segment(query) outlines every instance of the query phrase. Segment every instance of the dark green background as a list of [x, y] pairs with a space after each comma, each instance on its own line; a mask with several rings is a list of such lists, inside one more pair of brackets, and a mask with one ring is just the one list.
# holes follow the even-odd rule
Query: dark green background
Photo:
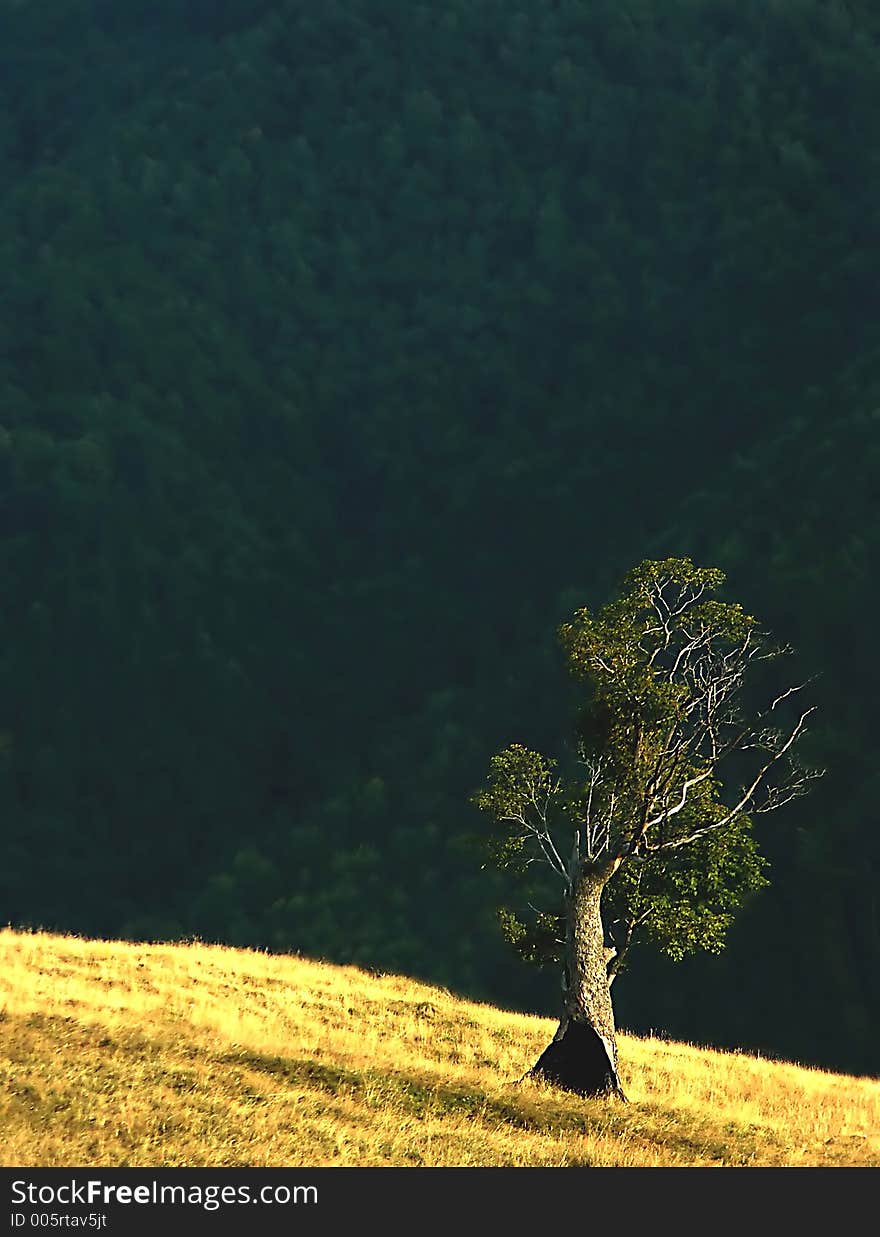
[[762, 823], [772, 885], [740, 917], [725, 956], [671, 965], [641, 955], [615, 988], [623, 1025], [876, 1072], [880, 961], [876, 736], [880, 430], [877, 221], [880, 184], [880, 15], [873, 4], [824, 0], [263, 0], [0, 0], [0, 921], [104, 935], [204, 937], [404, 971], [498, 1003], [553, 1012], [557, 977], [528, 971], [506, 953], [492, 916], [500, 891], [472, 843], [482, 824], [468, 803], [492, 752], [512, 741], [553, 749], [564, 740], [572, 702], [552, 633], [577, 605], [599, 605], [640, 558], [687, 554], [728, 571], [728, 594], [794, 644], [821, 708], [806, 754], [830, 772], [809, 799]]

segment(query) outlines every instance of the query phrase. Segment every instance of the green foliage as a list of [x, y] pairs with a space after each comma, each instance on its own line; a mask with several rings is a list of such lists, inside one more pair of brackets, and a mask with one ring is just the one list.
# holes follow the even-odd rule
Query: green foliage
[[[732, 810], [722, 780], [725, 760], [711, 754], [732, 744], [731, 756], [756, 742], [743, 724], [741, 708], [725, 698], [742, 694], [748, 662], [736, 659], [746, 645], [760, 654], [767, 641], [741, 606], [712, 597], [726, 579], [720, 570], [697, 568], [689, 558], [642, 562], [625, 576], [617, 595], [594, 615], [583, 607], [558, 632], [571, 672], [585, 687], [587, 699], [577, 712], [576, 741], [579, 763], [564, 782], [555, 775], [555, 763], [516, 743], [492, 758], [486, 787], [472, 799], [494, 824], [486, 849], [495, 866], [529, 882], [526, 899], [534, 910], [530, 927], [508, 910], [502, 912], [503, 934], [525, 960], [544, 962], [563, 953], [558, 917], [535, 910], [530, 866], [537, 862], [554, 871], [567, 889], [585, 867], [614, 866], [603, 893], [603, 919], [622, 964], [634, 935], [641, 931], [674, 961], [701, 950], [720, 953], [737, 909], [766, 882], [749, 815]], [[742, 737], [727, 738], [731, 727]]]
[[[719, 1036], [742, 1009], [741, 1041], [763, 1036], [790, 1055], [876, 1070], [880, 951], [873, 909], [880, 872], [872, 704], [879, 688], [871, 623], [877, 604], [880, 355], [872, 331], [879, 272], [871, 220], [878, 191], [878, 12], [866, 3], [648, 0], [643, 4], [369, 0], [306, 5], [297, 0], [53, 0], [52, 4], [0, 2], [0, 581], [0, 733], [0, 919], [100, 934], [180, 931], [400, 966], [501, 1002], [549, 1006], [556, 994], [522, 976], [493, 941], [461, 805], [494, 748], [499, 716], [534, 749], [553, 748], [558, 710], [550, 632], [582, 597], [599, 608], [623, 565], [646, 553], [720, 563], [742, 597], [824, 671], [813, 759], [839, 770], [768, 847], [793, 955], [773, 956], [775, 899], [761, 899], [740, 923], [727, 986], [697, 968], [650, 980], [633, 1027], [696, 1003]], [[252, 848], [278, 877], [250, 885], [234, 864]], [[802, 980], [829, 948], [829, 994]], [[386, 787], [381, 805], [361, 793], [373, 777]], [[783, 984], [788, 1015], [764, 1013]], [[852, 1009], [845, 1036], [831, 1011]]]
[[497, 913], [502, 934], [506, 941], [523, 961], [541, 966], [556, 965], [562, 960], [564, 949], [564, 920], [562, 916], [539, 912], [533, 915], [528, 923], [520, 919], [511, 908], [501, 907]]
[[554, 774], [555, 763], [518, 744], [514, 744], [492, 757], [486, 788], [472, 796], [473, 804], [500, 826], [488, 839], [488, 854], [499, 869], [524, 873], [529, 857], [528, 841], [517, 826], [536, 805], [551, 804], [555, 796], [557, 781]]
[[760, 854], [747, 817], [741, 817], [725, 829], [680, 849], [623, 865], [606, 887], [602, 913], [611, 924], [621, 918], [645, 919], [643, 930], [646, 938], [675, 962], [700, 950], [719, 954], [727, 942], [727, 934], [737, 912], [756, 891], [769, 884], [763, 873], [767, 862]]

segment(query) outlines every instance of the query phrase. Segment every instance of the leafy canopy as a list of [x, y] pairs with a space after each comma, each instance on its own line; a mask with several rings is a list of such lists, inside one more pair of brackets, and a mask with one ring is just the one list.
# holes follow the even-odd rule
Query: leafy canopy
[[686, 558], [643, 562], [624, 578], [618, 596], [595, 614], [582, 608], [558, 632], [572, 674], [586, 686], [585, 698], [576, 719], [573, 747], [560, 774], [557, 762], [515, 743], [492, 758], [486, 785], [473, 801], [496, 822], [488, 844], [491, 861], [521, 878], [535, 917], [530, 928], [507, 908], [501, 913], [505, 933], [527, 959], [546, 962], [560, 955], [564, 936], [564, 917], [536, 909], [534, 902], [559, 877], [567, 897], [587, 867], [604, 877], [603, 915], [619, 966], [639, 929], [675, 959], [700, 949], [719, 951], [735, 912], [749, 894], [767, 883], [752, 829], [754, 816], [783, 805], [802, 793], [815, 773], [798, 768], [791, 756], [812, 709], [783, 720], [804, 684], [778, 692], [766, 707], [747, 718], [744, 706], [745, 683], [759, 663], [774, 660], [789, 651], [775, 646], [740, 605], [713, 597], [725, 580], [722, 571], [697, 567]]

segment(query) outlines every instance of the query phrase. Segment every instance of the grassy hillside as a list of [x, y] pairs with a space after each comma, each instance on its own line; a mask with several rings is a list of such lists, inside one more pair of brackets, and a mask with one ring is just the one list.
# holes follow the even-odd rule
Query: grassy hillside
[[650, 1039], [622, 1038], [623, 1078], [632, 1103], [580, 1100], [519, 1079], [554, 1029], [551, 1022], [461, 1001], [448, 992], [400, 978], [285, 957], [204, 945], [151, 945], [96, 941], [0, 931], [0, 1161], [4, 1166], [589, 1165], [880, 1165], [880, 1081], [841, 1076], [781, 1063]]

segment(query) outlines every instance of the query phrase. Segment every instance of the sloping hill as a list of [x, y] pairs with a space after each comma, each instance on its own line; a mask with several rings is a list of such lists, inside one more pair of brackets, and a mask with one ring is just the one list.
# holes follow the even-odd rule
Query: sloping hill
[[0, 1163], [6, 1166], [637, 1165], [880, 1165], [880, 1081], [839, 1076], [788, 1064], [632, 1036], [622, 1037], [623, 1076], [632, 1103], [584, 1101], [518, 1079], [553, 1032], [552, 1022], [466, 1002], [408, 979], [281, 956], [203, 945], [152, 945], [99, 941], [0, 931]]
[[880, 471], [880, 274], [874, 220], [880, 209], [880, 9], [864, 0], [564, 0], [321, 0], [0, 0], [0, 580], [0, 906], [4, 922], [124, 939], [201, 937], [420, 975], [501, 1004], [537, 1009], [547, 990], [505, 960], [489, 911], [494, 897], [467, 848], [468, 800], [494, 750], [511, 740], [555, 750], [562, 716], [553, 629], [579, 605], [599, 605], [634, 561], [686, 552], [729, 571], [731, 595], [801, 653], [820, 706], [810, 761], [830, 770], [822, 785], [765, 835], [774, 888], [740, 922], [726, 957], [668, 972], [640, 968], [638, 986], [621, 993], [631, 1025], [755, 1047], [846, 1070], [879, 1070], [880, 942], [875, 905], [880, 866], [873, 703], [880, 689], [873, 622], [880, 600], [877, 476]]

